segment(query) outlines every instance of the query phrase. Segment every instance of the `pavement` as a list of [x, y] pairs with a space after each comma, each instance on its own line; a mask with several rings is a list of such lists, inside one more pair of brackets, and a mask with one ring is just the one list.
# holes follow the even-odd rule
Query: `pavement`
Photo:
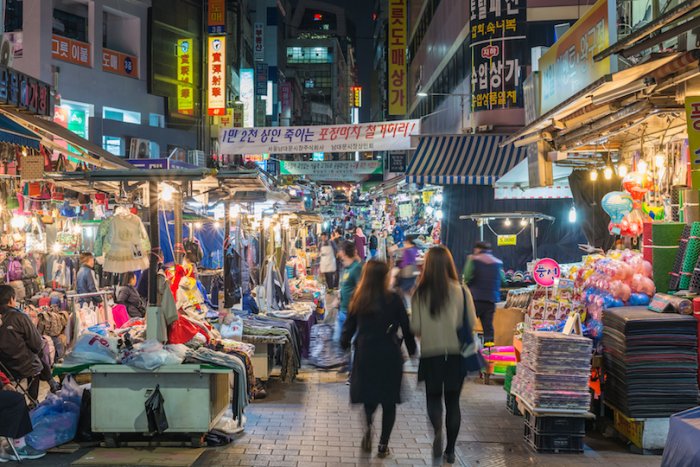
[[[268, 398], [255, 402], [246, 409], [247, 421], [244, 433], [228, 446], [206, 449], [194, 466], [233, 466], [320, 467], [409, 465], [416, 466], [442, 465], [440, 461], [434, 462], [431, 453], [432, 433], [426, 416], [424, 391], [416, 383], [415, 374], [406, 374], [406, 403], [399, 405], [396, 423], [390, 443], [393, 453], [389, 459], [377, 459], [376, 452], [371, 455], [362, 453], [360, 447], [364, 423], [361, 407], [349, 405], [349, 387], [345, 385], [344, 375], [305, 368], [296, 383], [285, 384], [273, 379], [268, 386]], [[655, 467], [660, 465], [661, 456], [645, 456], [629, 453], [622, 441], [597, 437], [585, 437], [586, 447], [583, 454], [536, 454], [527, 447], [523, 440], [523, 419], [507, 412], [505, 404], [506, 395], [500, 384], [485, 385], [477, 381], [466, 381], [462, 395], [462, 425], [457, 446], [457, 466], [478, 467], [562, 466], [573, 467], [601, 465], [623, 467]], [[67, 466], [88, 451], [84, 449], [74, 454], [50, 454], [40, 461], [26, 461], [23, 466]], [[380, 422], [378, 413], [375, 417], [375, 448], [378, 441]]]

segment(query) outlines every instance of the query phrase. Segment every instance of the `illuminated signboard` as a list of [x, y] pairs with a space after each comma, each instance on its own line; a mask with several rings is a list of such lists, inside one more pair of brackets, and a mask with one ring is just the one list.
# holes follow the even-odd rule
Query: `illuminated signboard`
[[193, 39], [179, 39], [177, 45], [177, 70], [178, 76], [177, 95], [177, 111], [183, 114], [192, 115], [194, 112], [194, 98], [193, 77]]
[[360, 108], [362, 105], [362, 86], [352, 86], [350, 89], [350, 94], [351, 98], [350, 101], [351, 107]]
[[254, 127], [254, 102], [255, 98], [254, 89], [254, 70], [250, 68], [240, 69], [240, 98], [243, 103], [243, 127], [249, 128]]
[[226, 93], [225, 44], [225, 37], [208, 37], [208, 115], [213, 116], [218, 116], [226, 114]]
[[389, 22], [388, 29], [389, 35], [388, 39], [389, 43], [388, 60], [389, 115], [403, 115], [406, 113], [407, 101], [407, 84], [406, 61], [405, 61], [407, 41], [407, 4], [406, 0], [389, 0]]

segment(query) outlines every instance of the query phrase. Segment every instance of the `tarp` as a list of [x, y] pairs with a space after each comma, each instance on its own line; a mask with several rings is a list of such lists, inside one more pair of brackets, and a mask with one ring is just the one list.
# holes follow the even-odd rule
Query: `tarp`
[[[212, 223], [203, 223], [201, 229], [195, 229], [194, 236], [199, 241], [203, 251], [202, 267], [209, 269], [217, 269], [223, 267], [223, 243], [224, 233], [223, 228], [218, 228]], [[160, 211], [159, 221], [160, 235], [160, 243], [165, 262], [166, 264], [174, 261], [173, 246], [175, 242], [173, 218], [173, 211]], [[189, 225], [183, 222], [183, 237], [189, 237]]]
[[661, 467], [695, 467], [700, 465], [700, 443], [697, 442], [700, 438], [700, 407], [696, 407], [673, 415], [670, 419], [670, 426], [662, 460]]

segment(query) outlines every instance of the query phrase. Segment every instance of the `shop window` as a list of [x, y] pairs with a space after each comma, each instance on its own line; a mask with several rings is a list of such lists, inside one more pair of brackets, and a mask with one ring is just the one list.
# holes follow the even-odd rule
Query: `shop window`
[[103, 136], [103, 149], [107, 151], [116, 156], [123, 156], [123, 139], [119, 137], [109, 136]]
[[103, 13], [103, 34], [102, 41], [105, 48], [132, 55], [139, 56], [141, 31], [140, 20], [138, 17], [125, 14], [125, 13], [105, 7]]
[[141, 124], [141, 115], [139, 112], [129, 111], [115, 108], [107, 107], [103, 107], [103, 119], [119, 121], [124, 123]]
[[87, 19], [87, 8], [85, 5], [75, 4], [76, 7], [84, 7], [84, 15], [77, 14], [73, 12], [66, 11], [59, 9], [53, 9], [53, 33], [61, 36], [83, 42], [87, 42], [87, 32], [88, 28]]
[[150, 157], [153, 158], [159, 158], [160, 156], [160, 148], [159, 144], [153, 141], [149, 141], [150, 151]]
[[164, 116], [160, 114], [150, 113], [149, 116], [149, 126], [154, 127], [163, 128], [165, 127]]
[[4, 32], [9, 32], [22, 31], [23, 27], [23, 0], [5, 0]]

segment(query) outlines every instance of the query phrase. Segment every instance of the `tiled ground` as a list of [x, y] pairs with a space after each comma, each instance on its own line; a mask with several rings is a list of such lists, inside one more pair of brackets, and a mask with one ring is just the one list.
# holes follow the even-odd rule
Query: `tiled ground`
[[[348, 387], [336, 373], [308, 370], [301, 373], [300, 381], [288, 385], [272, 381], [269, 387], [269, 398], [253, 404], [247, 409], [248, 420], [244, 434], [228, 447], [210, 448], [198, 459], [197, 466], [296, 466], [300, 467], [331, 466], [435, 465], [431, 456], [431, 437], [424, 406], [424, 393], [416, 386], [414, 374], [407, 374], [409, 401], [399, 407], [395, 429], [390, 442], [394, 456], [383, 460], [361, 453], [360, 444], [363, 428], [361, 410], [348, 404]], [[477, 382], [468, 382], [464, 388], [462, 400], [462, 427], [458, 444], [458, 466], [480, 467], [559, 466], [575, 467], [600, 465], [634, 467], [659, 466], [661, 457], [629, 454], [620, 442], [588, 438], [586, 451], [579, 455], [537, 455], [526, 449], [522, 440], [523, 420], [508, 413], [505, 408], [505, 393], [500, 385], [485, 386]], [[26, 462], [25, 466], [67, 466], [86, 451], [70, 455], [50, 455], [40, 461]]]

